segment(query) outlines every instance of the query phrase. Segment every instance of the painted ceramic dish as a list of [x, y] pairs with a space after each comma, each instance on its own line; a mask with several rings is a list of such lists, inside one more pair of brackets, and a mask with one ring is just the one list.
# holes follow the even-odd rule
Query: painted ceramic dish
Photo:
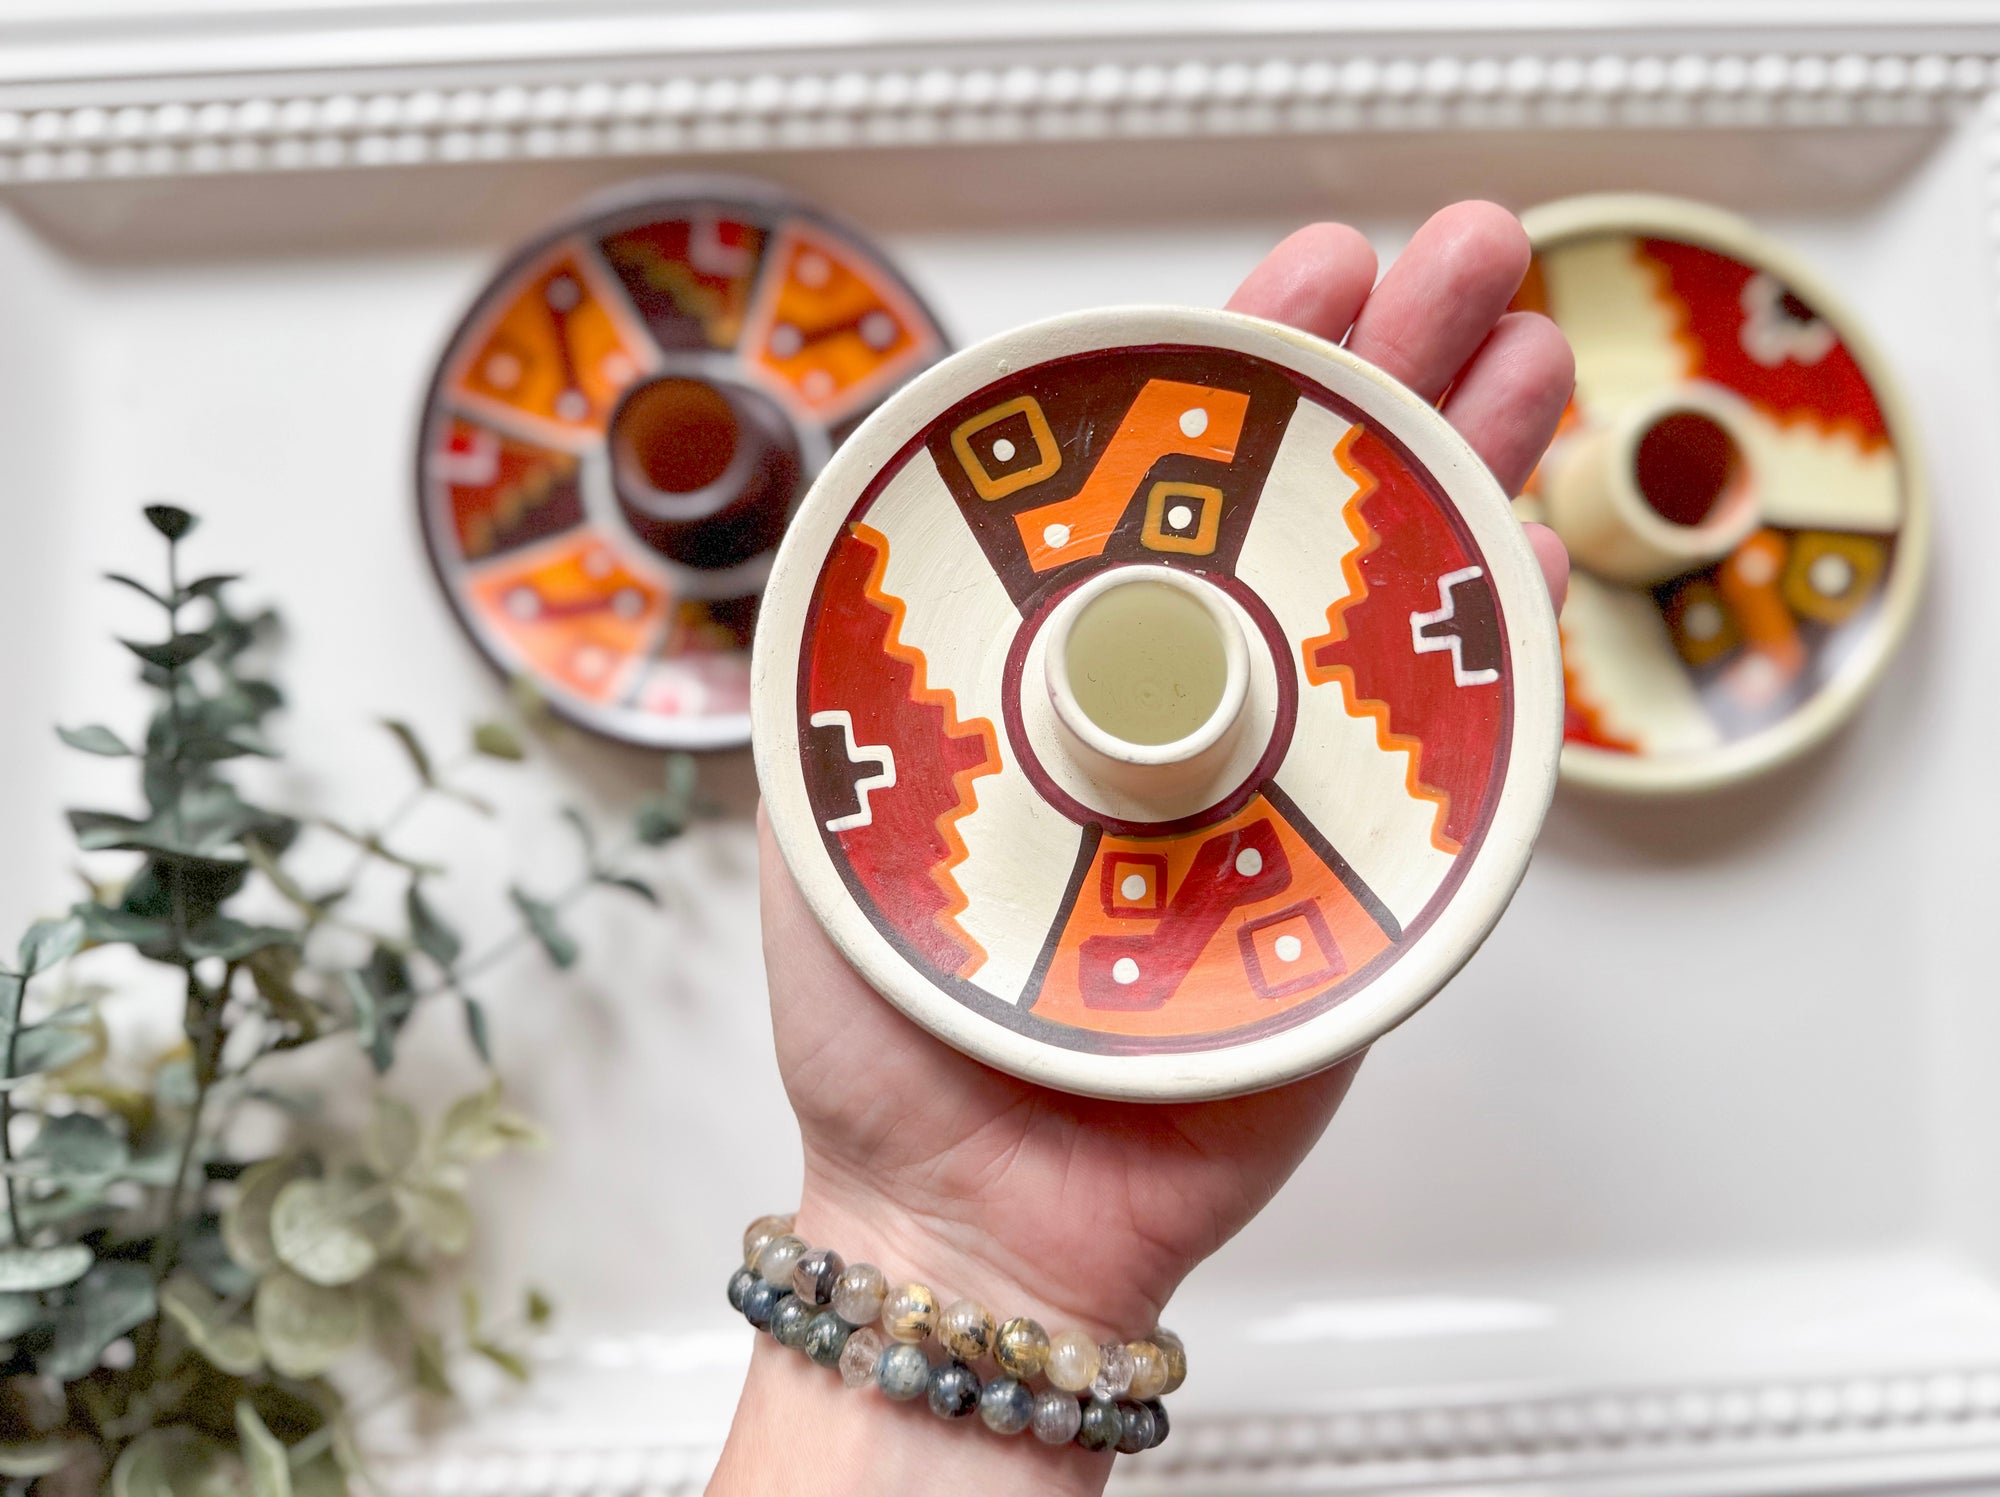
[[767, 592], [753, 683], [758, 772], [781, 847], [809, 903], [846, 955], [885, 995], [934, 1033], [993, 1066], [1076, 1092], [1152, 1100], [1242, 1093], [1315, 1071], [1363, 1047], [1433, 995], [1479, 945], [1516, 887], [1551, 792], [1560, 737], [1561, 683], [1554, 620], [1532, 554], [1491, 476], [1431, 407], [1336, 347], [1256, 320], [1210, 311], [1131, 309], [1080, 314], [1020, 330], [949, 359], [891, 399], [832, 461], [799, 510]]
[[1651, 197], [1590, 197], [1555, 203], [1526, 216], [1537, 254], [1519, 303], [1549, 313], [1577, 352], [1577, 390], [1561, 432], [1518, 507], [1561, 532], [1576, 565], [1561, 625], [1568, 691], [1563, 777], [1588, 785], [1635, 793], [1705, 789], [1735, 782], [1796, 758], [1849, 717], [1880, 675], [1912, 618], [1927, 562], [1928, 505], [1912, 429], [1886, 370], [1837, 298], [1791, 254], [1735, 217], [1697, 204]]
[[613, 738], [656, 747], [705, 748], [741, 745], [749, 736], [749, 649], [759, 596], [790, 510], [832, 450], [894, 388], [946, 351], [939, 325], [901, 275], [855, 231], [788, 197], [749, 182], [699, 179], [652, 183], [599, 204], [522, 251], [493, 278], [451, 340], [430, 390], [421, 436], [418, 489], [429, 552], [462, 624], [498, 669], [530, 679], [563, 716]]

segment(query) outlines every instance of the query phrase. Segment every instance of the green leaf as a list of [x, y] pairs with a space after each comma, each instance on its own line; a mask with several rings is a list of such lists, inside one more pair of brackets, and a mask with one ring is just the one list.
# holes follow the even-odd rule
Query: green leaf
[[183, 600], [201, 597], [216, 598], [226, 585], [241, 580], [241, 574], [222, 573], [204, 576], [182, 587], [181, 596]]
[[490, 1068], [493, 1064], [488, 1024], [483, 1004], [469, 995], [460, 994], [468, 1037], [481, 1061]]
[[173, 671], [200, 657], [214, 645], [215, 637], [210, 631], [191, 631], [177, 634], [164, 642], [146, 643], [120, 638], [120, 642], [142, 661], [166, 671]]
[[315, 1038], [321, 1030], [320, 1013], [297, 986], [296, 979], [302, 965], [302, 955], [295, 945], [272, 945], [252, 953], [246, 960], [255, 988], [277, 1021], [293, 1026], [301, 1039]]
[[398, 720], [384, 719], [383, 724], [399, 741], [420, 781], [427, 786], [434, 785], [436, 781], [431, 759], [414, 730], [407, 724]]
[[291, 1473], [286, 1446], [272, 1434], [248, 1399], [238, 1398], [235, 1407], [235, 1420], [242, 1455], [254, 1497], [292, 1497]]
[[82, 922], [86, 939], [96, 944], [127, 944], [143, 948], [170, 941], [173, 936], [173, 928], [169, 919], [137, 915], [124, 910], [107, 908], [100, 905], [80, 904], [73, 909]]
[[145, 517], [155, 530], [171, 541], [177, 541], [189, 533], [198, 522], [196, 517], [182, 508], [168, 504], [148, 505], [144, 511]]
[[417, 947], [442, 967], [448, 969], [456, 962], [463, 948], [461, 937], [435, 910], [423, 896], [418, 882], [413, 880], [406, 893], [406, 911], [413, 939]]
[[509, 889], [510, 897], [522, 915], [530, 932], [556, 967], [565, 970], [577, 961], [579, 949], [574, 939], [561, 927], [555, 907], [528, 894], [517, 885]]
[[78, 1242], [49, 1248], [0, 1247], [0, 1293], [33, 1293], [57, 1288], [79, 1280], [91, 1267], [95, 1257], [89, 1248]]
[[279, 1259], [295, 1273], [315, 1284], [331, 1287], [352, 1283], [375, 1266], [380, 1253], [358, 1219], [365, 1207], [355, 1192], [332, 1180], [305, 1178], [291, 1181], [280, 1189], [273, 1203], [270, 1220], [271, 1238]]
[[93, 724], [74, 729], [58, 726], [56, 732], [63, 742], [81, 751], [107, 757], [130, 757], [133, 752], [118, 736], [105, 726]]
[[394, 1030], [385, 1023], [376, 997], [362, 974], [350, 969], [338, 974], [354, 1010], [358, 1038], [378, 1074], [386, 1072], [394, 1061]]
[[247, 924], [219, 914], [211, 917], [189, 932], [184, 948], [187, 955], [196, 959], [214, 957], [233, 962], [269, 947], [298, 944], [298, 933], [281, 927]]
[[144, 821], [120, 814], [76, 809], [66, 813], [81, 851], [129, 850], [153, 853], [179, 860], [201, 859], [231, 871], [239, 866], [231, 854], [242, 837], [255, 831], [269, 841], [290, 837], [294, 824], [244, 803], [228, 786], [219, 782], [190, 787], [178, 793], [177, 805]]
[[441, 1338], [434, 1332], [420, 1329], [413, 1337], [413, 1379], [417, 1389], [438, 1397], [455, 1400], [458, 1396], [449, 1376], [448, 1363]]
[[70, 1113], [47, 1119], [30, 1144], [21, 1153], [22, 1162], [44, 1165], [43, 1173], [74, 1177], [107, 1178], [123, 1172], [130, 1156], [126, 1140], [100, 1119], [83, 1113]]
[[658, 847], [671, 841], [685, 830], [687, 819], [686, 807], [658, 793], [644, 798], [635, 810], [633, 818], [633, 835], [643, 846]]
[[155, 1287], [145, 1264], [119, 1261], [99, 1261], [70, 1289], [67, 1301], [58, 1313], [54, 1340], [48, 1352], [38, 1359], [38, 1371], [65, 1381], [80, 1379], [96, 1369], [106, 1347], [155, 1315], [157, 1308]]
[[618, 888], [634, 894], [655, 908], [660, 906], [659, 896], [651, 884], [635, 876], [627, 875], [604, 874], [596, 877], [595, 882], [607, 887]]
[[247, 1169], [236, 1183], [235, 1195], [221, 1216], [221, 1236], [229, 1257], [244, 1269], [257, 1274], [266, 1273], [278, 1266], [278, 1256], [272, 1240], [271, 1216], [276, 1197], [285, 1186], [306, 1174], [307, 1164], [299, 1155], [287, 1155], [261, 1161]]
[[50, 1475], [62, 1469], [87, 1451], [89, 1447], [80, 1441], [57, 1439], [35, 1441], [0, 1445], [0, 1476], [18, 1479], [30, 1479]]
[[187, 1275], [176, 1275], [161, 1291], [160, 1303], [163, 1314], [180, 1328], [197, 1353], [219, 1371], [234, 1377], [250, 1377], [262, 1367], [263, 1357], [253, 1327], [224, 1318], [221, 1304], [203, 1287]]
[[471, 1211], [462, 1194], [442, 1186], [411, 1182], [395, 1186], [395, 1198], [418, 1235], [438, 1252], [451, 1256], [462, 1254], [470, 1244], [473, 1226]]
[[[15, 1041], [12, 1074], [0, 1079], [0, 1090], [9, 1089], [48, 1072], [59, 1070], [91, 1053], [97, 1045], [96, 1037], [88, 1030], [60, 1024], [41, 1024], [22, 1029]], [[0, 1282], [0, 1290], [9, 1287]]]
[[462, 1164], [489, 1158], [510, 1147], [539, 1148], [546, 1144], [546, 1137], [531, 1121], [504, 1108], [498, 1080], [483, 1089], [460, 1098], [448, 1109], [439, 1127], [438, 1152], [446, 1162]]
[[362, 1336], [366, 1321], [366, 1301], [353, 1287], [333, 1288], [317, 1285], [280, 1268], [260, 1281], [253, 1305], [253, 1321], [268, 1364], [282, 1376], [301, 1378], [319, 1377]]
[[398, 1099], [377, 1091], [374, 1098], [371, 1116], [362, 1136], [362, 1152], [369, 1165], [381, 1176], [392, 1179], [404, 1173], [416, 1159], [421, 1143], [421, 1124], [413, 1108]]
[[179, 1424], [147, 1429], [123, 1449], [111, 1472], [110, 1497], [239, 1497], [240, 1474], [230, 1469], [236, 1464], [222, 1445], [189, 1425]]
[[497, 1367], [511, 1379], [521, 1384], [531, 1380], [531, 1372], [526, 1362], [517, 1354], [492, 1342], [478, 1341], [471, 1344], [471, 1350]]
[[169, 600], [146, 584], [128, 575], [119, 573], [105, 573], [105, 579], [129, 588], [141, 594], [162, 608], [167, 609], [172, 606]]
[[531, 1287], [526, 1293], [524, 1304], [524, 1315], [529, 1325], [538, 1328], [546, 1327], [552, 1321], [554, 1314], [554, 1305], [540, 1290]]
[[0, 1341], [12, 1341], [41, 1324], [49, 1317], [38, 1295], [29, 1293], [0, 1294]]
[[504, 723], [489, 721], [475, 725], [472, 735], [472, 744], [475, 752], [486, 757], [513, 762], [523, 761], [526, 756], [524, 745], [512, 728]]
[[74, 913], [57, 919], [40, 921], [31, 926], [19, 943], [18, 960], [22, 975], [29, 976], [52, 967], [72, 955], [80, 948], [85, 936], [83, 922]]

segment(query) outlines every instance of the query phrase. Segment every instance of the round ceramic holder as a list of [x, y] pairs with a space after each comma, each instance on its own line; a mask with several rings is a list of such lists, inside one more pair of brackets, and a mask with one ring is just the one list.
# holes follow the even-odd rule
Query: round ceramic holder
[[662, 748], [740, 746], [749, 736], [749, 649], [759, 596], [791, 509], [829, 454], [891, 390], [946, 351], [939, 325], [903, 278], [853, 229], [760, 184], [721, 178], [653, 181], [596, 203], [521, 251], [490, 281], [452, 338], [429, 391], [420, 439], [418, 485], [425, 540], [455, 612], [478, 646], [501, 671], [529, 679], [564, 717], [617, 739]]
[[1136, 1099], [1184, 1099], [1250, 1092], [1319, 1070], [1366, 1046], [1436, 993], [1481, 942], [1516, 888], [1553, 787], [1563, 696], [1555, 624], [1538, 568], [1501, 491], [1435, 409], [1335, 346], [1261, 321], [1219, 312], [1134, 308], [1074, 315], [1009, 333], [949, 359], [894, 396], [834, 458], [801, 507], [772, 574], [752, 673], [757, 767], [778, 842], [810, 905], [851, 963], [915, 1021], [989, 1065], [1073, 1092]]
[[1927, 562], [1928, 505], [1912, 428], [1886, 369], [1833, 293], [1791, 254], [1735, 217], [1701, 205], [1657, 197], [1611, 196], [1562, 200], [1525, 216], [1537, 252], [1518, 304], [1546, 312], [1563, 328], [1577, 355], [1576, 393], [1557, 439], [1517, 508], [1554, 526], [1569, 546], [1574, 569], [1561, 625], [1568, 692], [1562, 771], [1566, 780], [1631, 794], [1699, 790], [1735, 783], [1801, 755], [1851, 715], [1878, 679], [1913, 616]]

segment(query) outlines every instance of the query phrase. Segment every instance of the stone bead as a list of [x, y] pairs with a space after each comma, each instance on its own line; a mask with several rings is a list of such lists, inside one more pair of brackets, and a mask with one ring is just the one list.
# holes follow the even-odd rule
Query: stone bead
[[802, 1347], [807, 1328], [816, 1312], [793, 1294], [787, 1294], [778, 1304], [770, 1318], [768, 1329], [775, 1339], [782, 1345], [795, 1349]]
[[1137, 1454], [1151, 1448], [1154, 1438], [1154, 1422], [1152, 1414], [1146, 1406], [1138, 1402], [1121, 1401], [1117, 1406], [1121, 1422], [1121, 1431], [1117, 1446], [1120, 1453]]
[[1165, 1360], [1167, 1371], [1167, 1379], [1161, 1391], [1161, 1395], [1170, 1395], [1180, 1389], [1187, 1376], [1187, 1358], [1184, 1344], [1178, 1335], [1163, 1328], [1156, 1328], [1148, 1339], [1160, 1350]]
[[1149, 1400], [1162, 1395], [1167, 1378], [1167, 1367], [1164, 1353], [1153, 1342], [1141, 1340], [1128, 1344], [1134, 1361], [1134, 1369], [1130, 1385], [1130, 1398], [1139, 1401]]
[[979, 1414], [986, 1426], [997, 1434], [1011, 1436], [1018, 1434], [1028, 1427], [1033, 1416], [1035, 1401], [1034, 1393], [1022, 1382], [1012, 1377], [1003, 1376], [990, 1381], [979, 1394]]
[[871, 1325], [853, 1330], [840, 1354], [839, 1369], [843, 1384], [851, 1389], [862, 1387], [874, 1381], [877, 1365], [883, 1351], [888, 1344], [885, 1337]]
[[756, 1267], [760, 1277], [789, 1291], [797, 1262], [809, 1251], [807, 1244], [797, 1236], [787, 1233], [771, 1239], [761, 1250]]
[[840, 1275], [832, 1291], [831, 1306], [849, 1325], [866, 1326], [876, 1321], [881, 1314], [886, 1294], [886, 1282], [880, 1269], [869, 1263], [849, 1264]]
[[891, 1338], [900, 1342], [920, 1343], [930, 1335], [937, 1322], [938, 1308], [935, 1296], [928, 1287], [919, 1283], [909, 1283], [898, 1288], [886, 1297], [881, 1315], [882, 1328]]
[[1080, 1331], [1064, 1331], [1051, 1339], [1045, 1361], [1045, 1371], [1049, 1381], [1054, 1387], [1069, 1393], [1080, 1393], [1090, 1386], [1099, 1373], [1100, 1357], [1099, 1347]]
[[1046, 1444], [1056, 1446], [1065, 1445], [1075, 1437], [1080, 1427], [1082, 1410], [1078, 1400], [1071, 1394], [1056, 1388], [1045, 1388], [1035, 1395], [1031, 1427], [1037, 1439]]
[[1031, 1379], [1043, 1370], [1049, 1350], [1049, 1339], [1043, 1327], [1033, 1319], [1017, 1316], [998, 1327], [994, 1338], [993, 1355], [1001, 1369], [1016, 1379]]
[[888, 1345], [880, 1356], [876, 1371], [877, 1384], [886, 1396], [896, 1401], [909, 1401], [926, 1392], [931, 1364], [918, 1345], [898, 1342]]
[[1076, 1442], [1086, 1449], [1094, 1451], [1111, 1451], [1118, 1447], [1123, 1431], [1123, 1423], [1117, 1404], [1108, 1399], [1094, 1398], [1083, 1408]]
[[795, 1266], [792, 1278], [793, 1291], [809, 1304], [822, 1309], [831, 1303], [833, 1289], [845, 1267], [844, 1259], [832, 1249], [816, 1249], [802, 1256]]
[[945, 1308], [939, 1317], [936, 1334], [940, 1343], [960, 1361], [972, 1362], [990, 1354], [995, 1330], [993, 1318], [983, 1306], [969, 1299], [960, 1299]]
[[1124, 1343], [1112, 1342], [1099, 1347], [1099, 1368], [1089, 1387], [1093, 1396], [1100, 1399], [1116, 1400], [1125, 1396], [1130, 1389], [1136, 1365], [1132, 1350]]
[[801, 1349], [818, 1365], [831, 1368], [837, 1365], [852, 1330], [850, 1326], [829, 1310], [822, 1310], [813, 1315], [805, 1329], [801, 1342]]
[[757, 1277], [753, 1271], [747, 1268], [739, 1268], [730, 1277], [727, 1289], [727, 1296], [730, 1307], [740, 1313], [744, 1308], [744, 1301], [749, 1289], [757, 1282]]
[[932, 1412], [943, 1419], [957, 1419], [967, 1417], [978, 1407], [981, 1392], [979, 1379], [972, 1369], [957, 1361], [941, 1363], [931, 1370], [927, 1390], [927, 1401]]
[[788, 1297], [786, 1291], [760, 1278], [746, 1292], [744, 1297], [743, 1314], [750, 1324], [760, 1330], [768, 1328], [773, 1313], [782, 1299]]
[[781, 1216], [765, 1216], [752, 1223], [743, 1235], [744, 1266], [754, 1268], [765, 1246], [774, 1239], [789, 1232], [792, 1225], [792, 1218]]
[[1157, 1400], [1146, 1402], [1145, 1407], [1152, 1416], [1154, 1423], [1152, 1448], [1156, 1448], [1167, 1440], [1170, 1427], [1170, 1420], [1164, 1404]]

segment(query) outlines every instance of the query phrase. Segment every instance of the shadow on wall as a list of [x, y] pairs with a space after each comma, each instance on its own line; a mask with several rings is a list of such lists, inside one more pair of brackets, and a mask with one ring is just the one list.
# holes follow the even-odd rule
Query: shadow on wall
[[1188, 226], [1261, 216], [1302, 221], [1365, 212], [1372, 218], [1418, 218], [1454, 197], [1485, 196], [1518, 207], [1571, 193], [1612, 190], [1678, 193], [1761, 215], [1799, 209], [1855, 211], [1891, 192], [1946, 136], [1941, 126], [1889, 126], [1863, 128], [1516, 130], [1263, 136], [1117, 141], [665, 157], [645, 156], [53, 184], [13, 189], [6, 197], [39, 232], [79, 259], [115, 263], [300, 255], [309, 257], [508, 242], [532, 234], [596, 189], [660, 172], [747, 173], [779, 182], [886, 233], [990, 233], [1087, 227]]

